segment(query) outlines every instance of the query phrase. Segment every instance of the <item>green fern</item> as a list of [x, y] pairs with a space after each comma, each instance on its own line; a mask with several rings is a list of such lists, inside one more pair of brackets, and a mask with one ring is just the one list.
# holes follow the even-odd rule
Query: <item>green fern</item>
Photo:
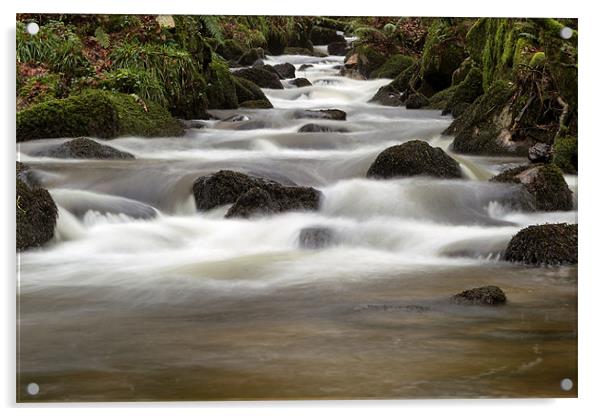
[[215, 38], [220, 44], [224, 42], [224, 37], [221, 26], [220, 17], [212, 15], [201, 15], [200, 19], [204, 32], [211, 37]]

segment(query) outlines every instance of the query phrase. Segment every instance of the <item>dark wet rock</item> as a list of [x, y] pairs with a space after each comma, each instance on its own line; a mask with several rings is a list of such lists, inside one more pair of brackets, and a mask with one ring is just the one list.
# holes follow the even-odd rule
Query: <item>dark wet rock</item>
[[300, 133], [316, 133], [329, 132], [346, 133], [350, 131], [348, 129], [321, 125], [311, 123], [303, 126], [297, 131]]
[[236, 114], [222, 120], [215, 124], [215, 129], [222, 129], [239, 130], [237, 131], [260, 129], [264, 128], [269, 127], [270, 124], [264, 120], [254, 120], [245, 115]]
[[237, 40], [231, 39], [227, 39], [217, 46], [217, 53], [229, 61], [238, 61], [245, 52], [244, 48]]
[[418, 140], [414, 140], [388, 148], [379, 154], [368, 170], [367, 177], [384, 178], [384, 179], [397, 177], [423, 175], [445, 178], [458, 178], [462, 177], [461, 169], [458, 163], [441, 149], [432, 147], [426, 142]]
[[577, 264], [578, 260], [578, 225], [562, 223], [564, 224], [550, 224], [530, 226], [518, 232], [510, 241], [507, 247], [503, 258], [508, 261], [524, 263], [534, 265], [546, 265]]
[[261, 100], [269, 102], [269, 101], [261, 89], [253, 82], [247, 79], [240, 77], [234, 76], [233, 79], [236, 92], [237, 99], [239, 103], [243, 103], [247, 101], [254, 101]]
[[368, 311], [396, 312], [423, 313], [431, 310], [430, 306], [416, 305], [412, 304], [408, 305], [390, 304], [365, 304], [353, 308], [353, 310], [357, 312]]
[[385, 85], [379, 89], [375, 95], [369, 102], [375, 102], [387, 106], [391, 106], [395, 107], [403, 105], [402, 94], [390, 85]]
[[[264, 63], [263, 59], [258, 59], [250, 66], [253, 68], [261, 69], [265, 69], [266, 64]], [[272, 68], [274, 67], [269, 66]]]
[[83, 137], [81, 137], [66, 142], [58, 146], [53, 148], [48, 152], [48, 156], [55, 158], [72, 159], [134, 159], [135, 157], [130, 153], [121, 151], [109, 146], [101, 144], [91, 139]]
[[299, 67], [299, 71], [303, 71], [307, 69], [312, 68], [315, 66], [311, 64], [303, 64]]
[[284, 51], [285, 54], [290, 55], [299, 55], [314, 56], [313, 51], [307, 48], [301, 47], [286, 47]]
[[317, 249], [324, 248], [331, 245], [335, 243], [335, 234], [333, 230], [329, 228], [323, 227], [309, 227], [301, 230], [299, 236], [299, 245], [301, 248], [312, 249]]
[[58, 214], [58, 209], [49, 192], [45, 189], [28, 183], [20, 178], [27, 174], [30, 169], [25, 165], [21, 164], [17, 164], [16, 195], [16, 245], [17, 251], [22, 251], [27, 249], [41, 246], [49, 241], [53, 238]]
[[543, 211], [566, 211], [571, 210], [573, 206], [572, 193], [563, 177], [562, 172], [557, 166], [550, 164], [544, 165], [535, 165], [521, 166], [507, 170], [492, 178], [491, 181], [496, 182], [520, 184], [535, 198], [535, 209]]
[[41, 185], [40, 180], [36, 176], [33, 170], [27, 165], [21, 162], [16, 161], [16, 178], [22, 181], [31, 188], [38, 187]]
[[273, 105], [267, 100], [251, 100], [240, 103], [239, 107], [243, 108], [264, 109], [268, 109], [273, 108]]
[[274, 65], [274, 69], [285, 79], [295, 78], [295, 66], [289, 63], [282, 63], [284, 64], [280, 64]]
[[246, 115], [238, 114], [234, 114], [232, 115], [227, 117], [221, 120], [221, 122], [228, 122], [233, 123], [247, 121], [251, 119]]
[[327, 109], [323, 110], [300, 110], [295, 113], [295, 118], [299, 119], [304, 118], [317, 119], [340, 120], [346, 120], [346, 114], [344, 111], [336, 109]]
[[260, 69], [270, 72], [274, 74], [279, 78], [277, 79], [282, 79], [286, 78], [282, 76], [273, 66], [269, 65], [259, 65], [257, 66], [253, 66], [253, 68]]
[[305, 78], [297, 78], [289, 82], [293, 85], [294, 85], [299, 88], [310, 86], [312, 86], [312, 83], [308, 80]]
[[457, 304], [480, 305], [500, 305], [506, 303], [506, 295], [498, 286], [485, 286], [468, 290], [467, 290], [455, 295], [451, 299], [452, 302]]
[[407, 109], [419, 109], [425, 107], [429, 105], [429, 100], [423, 95], [419, 93], [415, 93], [409, 95], [405, 103]]
[[206, 126], [205, 121], [201, 120], [184, 120], [180, 119], [179, 121], [182, 127], [186, 129], [198, 129], [205, 128]]
[[345, 41], [343, 42], [333, 42], [329, 44], [328, 45], [327, 50], [329, 55], [341, 56], [345, 56], [346, 54], [350, 49], [349, 44]]
[[321, 197], [320, 191], [310, 187], [286, 186], [277, 182], [232, 171], [223, 170], [213, 174], [198, 178], [193, 185], [193, 193], [197, 208], [202, 211], [212, 209], [222, 205], [233, 204], [225, 217], [248, 217], [254, 215], [264, 215], [296, 210], [318, 210]]
[[543, 143], [537, 143], [528, 149], [528, 157], [531, 162], [536, 163], [547, 163], [551, 161], [552, 157], [552, 148], [550, 145]]
[[345, 42], [344, 36], [338, 34], [336, 30], [324, 27], [318, 26], [313, 26], [310, 33], [310, 38], [311, 42], [315, 45], [327, 45], [336, 42]]
[[247, 66], [251, 65], [259, 59], [265, 58], [265, 51], [261, 48], [253, 48], [243, 54], [240, 58], [238, 62], [240, 65]]
[[283, 89], [283, 87], [278, 76], [274, 73], [264, 69], [254, 68], [243, 68], [234, 72], [234, 75], [248, 80], [252, 82], [258, 86], [262, 88]]

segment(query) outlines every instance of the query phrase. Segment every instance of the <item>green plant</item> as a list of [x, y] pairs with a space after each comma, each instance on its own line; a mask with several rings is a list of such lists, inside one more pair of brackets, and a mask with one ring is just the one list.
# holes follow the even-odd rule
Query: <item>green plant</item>
[[121, 68], [104, 74], [105, 78], [99, 82], [99, 87], [106, 90], [131, 94], [133, 93], [145, 100], [149, 100], [167, 107], [168, 103], [165, 90], [162, 85], [152, 73], [143, 70], [132, 68]]

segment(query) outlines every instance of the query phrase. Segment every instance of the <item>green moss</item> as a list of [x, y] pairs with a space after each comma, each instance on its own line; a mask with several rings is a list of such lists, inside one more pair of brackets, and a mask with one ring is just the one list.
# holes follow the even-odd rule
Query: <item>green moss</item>
[[242, 103], [248, 101], [263, 100], [268, 101], [267, 98], [261, 89], [255, 84], [251, 81], [241, 77], [234, 76], [234, 83], [236, 91], [237, 98], [239, 103]]
[[420, 62], [416, 62], [401, 73], [392, 81], [390, 85], [398, 91], [403, 92], [409, 89], [410, 85], [411, 85], [418, 79], [420, 71]]
[[457, 86], [446, 104], [444, 112], [454, 112], [455, 114], [454, 108], [461, 104], [472, 104], [477, 98], [483, 94], [482, 81], [482, 71], [476, 67], [471, 69], [464, 80], [459, 84]]
[[455, 93], [458, 88], [458, 84], [450, 87], [435, 94], [429, 99], [429, 108], [443, 110], [447, 107], [447, 104], [452, 97]]
[[370, 74], [370, 78], [394, 78], [400, 74], [409, 67], [415, 63], [415, 59], [406, 55], [396, 54], [387, 59], [384, 64], [374, 71]]
[[135, 96], [98, 90], [87, 90], [80, 94], [71, 96], [65, 99], [52, 100], [36, 105], [17, 113], [17, 141], [22, 141], [47, 138], [90, 136], [104, 138], [112, 138], [131, 135], [147, 137], [164, 136], [178, 136], [184, 133], [177, 120], [173, 119], [167, 111], [155, 103], [145, 103]]
[[60, 78], [57, 74], [48, 73], [46, 74], [40, 75], [27, 78], [23, 85], [17, 90], [17, 108], [22, 109], [34, 104], [40, 103], [52, 99], [60, 97], [64, 92], [64, 88]]
[[98, 85], [101, 89], [128, 94], [135, 94], [144, 100], [148, 100], [164, 106], [169, 105], [167, 94], [162, 85], [153, 73], [133, 68], [123, 68], [104, 73], [104, 79], [101, 80]]
[[578, 143], [576, 137], [558, 137], [554, 143], [553, 150], [553, 162], [566, 173], [571, 174], [576, 174], [578, 169]]
[[358, 62], [357, 69], [360, 74], [367, 78], [369, 77], [371, 73], [383, 65], [387, 60], [387, 56], [377, 50], [373, 47], [369, 45], [361, 45], [356, 47], [354, 52], [358, 54]]
[[545, 53], [540, 51], [541, 52], [536, 52], [531, 58], [529, 65], [532, 68], [542, 68], [545, 62]]
[[208, 102], [208, 107], [215, 109], [233, 109], [238, 107], [238, 103], [234, 78], [225, 62], [215, 55], [207, 69], [207, 79], [208, 83], [206, 91]]
[[482, 64], [482, 57], [486, 42], [487, 42], [488, 28], [487, 18], [480, 18], [475, 22], [466, 35], [466, 48], [471, 58], [478, 64]]

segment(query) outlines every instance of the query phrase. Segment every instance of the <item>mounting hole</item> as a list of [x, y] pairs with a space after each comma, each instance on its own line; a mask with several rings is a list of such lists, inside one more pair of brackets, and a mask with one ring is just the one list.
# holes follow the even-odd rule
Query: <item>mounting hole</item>
[[562, 390], [567, 391], [568, 391], [572, 390], [573, 386], [573, 382], [570, 378], [566, 378], [562, 380], [561, 379], [560, 385]]
[[563, 27], [560, 32], [560, 37], [564, 39], [569, 39], [571, 38], [573, 34], [573, 30], [571, 28], [567, 27]]
[[38, 384], [36, 383], [29, 383], [27, 386], [27, 392], [28, 394], [33, 396], [38, 394], [40, 390], [40, 388]]
[[35, 35], [39, 32], [40, 28], [38, 24], [34, 22], [29, 22], [26, 27], [26, 31], [31, 35]]

